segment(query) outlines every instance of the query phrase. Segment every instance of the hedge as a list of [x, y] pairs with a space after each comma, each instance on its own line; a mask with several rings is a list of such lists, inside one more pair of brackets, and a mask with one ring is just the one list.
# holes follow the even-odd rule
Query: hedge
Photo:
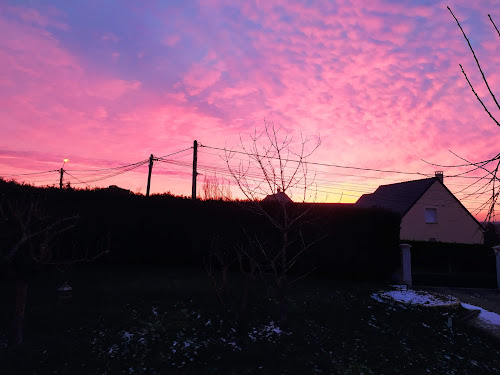
[[[270, 246], [279, 246], [281, 234], [267, 220], [248, 209], [248, 202], [196, 201], [169, 195], [154, 195], [150, 197], [125, 193], [110, 189], [78, 190], [71, 189], [41, 188], [0, 181], [0, 193], [4, 200], [37, 200], [54, 218], [78, 214], [80, 218], [74, 230], [62, 237], [58, 244], [62, 248], [78, 248], [80, 252], [95, 252], [109, 240], [110, 254], [100, 262], [121, 263], [148, 263], [178, 265], [201, 266], [209, 251], [212, 236], [217, 233], [231, 244], [248, 242], [248, 236], [259, 236], [266, 239]], [[315, 242], [314, 246], [299, 258], [292, 271], [296, 275], [302, 275], [309, 272], [320, 277], [359, 279], [388, 279], [399, 263], [399, 216], [385, 211], [355, 208], [351, 205], [333, 204], [294, 204], [295, 215], [306, 212], [299, 227], [306, 243]], [[291, 248], [291, 254], [299, 249], [296, 241]]]
[[414, 280], [416, 284], [424, 285], [440, 285], [474, 287], [496, 287], [496, 261], [492, 247], [480, 244], [466, 244], [435, 242], [411, 241], [404, 241], [411, 245], [412, 271], [414, 274]]

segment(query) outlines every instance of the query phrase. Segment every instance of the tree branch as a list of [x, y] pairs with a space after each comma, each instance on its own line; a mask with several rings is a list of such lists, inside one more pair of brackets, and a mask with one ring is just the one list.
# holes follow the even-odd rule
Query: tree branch
[[490, 20], [493, 25], [499, 36], [500, 38], [500, 32], [493, 20], [490, 14], [488, 14], [488, 16]]
[[[36, 237], [44, 233], [46, 233], [52, 230], [58, 226], [66, 222], [71, 220], [75, 220], [79, 218], [78, 216], [74, 216], [62, 219], [61, 219], [54, 223], [38, 231], [28, 235], [24, 232], [22, 237], [11, 249], [5, 257], [6, 262], [10, 262], [15, 255], [24, 244]], [[72, 225], [71, 226], [66, 229], [71, 229]]]
[[464, 70], [461, 64], [459, 64], [460, 67], [464, 76], [468, 83], [472, 91], [484, 109], [490, 117], [497, 125], [498, 126], [500, 126], [500, 122], [496, 120], [496, 119], [491, 113], [481, 99], [475, 90]]
[[458, 20], [453, 13], [450, 7], [446, 6], [452, 15], [456, 22], [462, 32], [463, 35], [466, 40], [475, 60], [484, 82], [491, 96], [496, 104], [498, 109], [500, 109], [500, 105], [497, 100], [490, 87], [477, 57], [473, 48], [468, 38], [460, 24]]

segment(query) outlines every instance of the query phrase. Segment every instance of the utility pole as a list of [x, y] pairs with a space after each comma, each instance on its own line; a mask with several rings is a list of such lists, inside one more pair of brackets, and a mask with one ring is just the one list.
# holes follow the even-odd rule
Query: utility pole
[[63, 179], [64, 169], [62, 168], [60, 168], [60, 177], [59, 186], [61, 190], [63, 187]]
[[148, 177], [147, 186], [146, 197], [149, 197], [150, 191], [151, 176], [152, 172], [153, 162], [153, 154], [151, 154], [149, 160], [149, 168]]
[[64, 158], [63, 160], [63, 164], [61, 168], [60, 169], [60, 178], [59, 185], [61, 191], [63, 188], [63, 179], [64, 169], [64, 165], [69, 161], [68, 158]]
[[196, 187], [197, 169], [197, 154], [198, 144], [196, 140], [194, 140], [193, 149], [193, 165], [192, 184], [192, 200], [196, 200]]

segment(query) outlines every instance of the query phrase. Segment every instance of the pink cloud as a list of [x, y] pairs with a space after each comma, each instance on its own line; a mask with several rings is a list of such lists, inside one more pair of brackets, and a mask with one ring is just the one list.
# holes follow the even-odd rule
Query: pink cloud
[[116, 35], [114, 33], [108, 32], [106, 33], [105, 33], [101, 36], [101, 40], [106, 41], [110, 41], [114, 43], [118, 43], [120, 40], [120, 38]]
[[105, 119], [108, 117], [108, 113], [105, 107], [101, 106], [100, 106], [96, 109], [94, 117], [95, 116], [98, 119]]
[[205, 57], [202, 62], [193, 64], [183, 78], [183, 83], [190, 95], [198, 95], [204, 90], [213, 86], [221, 78], [221, 74], [225, 67], [223, 62], [216, 62], [216, 57], [213, 53]]
[[[106, 160], [125, 163], [189, 147], [194, 139], [208, 145], [236, 147], [240, 134], [246, 135], [265, 119], [280, 123], [298, 140], [300, 133], [322, 136], [322, 145], [314, 156], [313, 161], [373, 168], [432, 173], [436, 167], [423, 163], [421, 158], [441, 163], [456, 163], [458, 159], [447, 151], [452, 149], [464, 157], [482, 159], [496, 152], [500, 139], [498, 131], [478, 104], [461, 74], [457, 64], [462, 63], [482, 96], [487, 96], [464, 40], [445, 6], [402, 4], [378, 0], [361, 5], [351, 1], [313, 3], [309, 6], [296, 2], [246, 2], [237, 9], [237, 15], [224, 15], [233, 2], [207, 2], [198, 10], [201, 18], [191, 21], [178, 12], [174, 30], [160, 31], [156, 42], [175, 48], [175, 55], [163, 54], [169, 48], [149, 48], [143, 39], [130, 50], [104, 49], [108, 62], [89, 63], [84, 54], [69, 49], [51, 28], [63, 16], [16, 9], [14, 16], [0, 17], [0, 33], [13, 37], [0, 39], [0, 98], [8, 110], [0, 110], [0, 122], [7, 124], [0, 148], [22, 150], [35, 154], [42, 143], [45, 150], [38, 158], [57, 161], [60, 156], [70, 154], [78, 165], [95, 163], [104, 165]], [[491, 25], [485, 24], [485, 34], [472, 27], [477, 13], [489, 7], [495, 12], [494, 1], [479, 5], [461, 1], [454, 6], [469, 32], [477, 36], [477, 50], [488, 69], [488, 76], [495, 88], [500, 86], [500, 75], [490, 68], [500, 62], [495, 48], [498, 44], [495, 33], [487, 34]], [[339, 199], [338, 188], [353, 198], [387, 180], [372, 180], [359, 172], [349, 176], [332, 175], [346, 170], [322, 168], [324, 191], [330, 184], [338, 189], [329, 199]], [[189, 181], [179, 178], [189, 173], [189, 168], [163, 165], [163, 187], [168, 186], [168, 176], [175, 176], [176, 192], [189, 191]], [[95, 34], [114, 43], [125, 39], [110, 26], [108, 34]], [[205, 151], [199, 162], [218, 166], [221, 160]], [[145, 185], [139, 174], [127, 180], [135, 189]], [[370, 177], [401, 179], [414, 177], [371, 173]], [[14, 159], [0, 156], [0, 161], [6, 167]], [[451, 187], [461, 182], [450, 179]], [[143, 72], [154, 72], [153, 79]], [[28, 162], [17, 165], [28, 168]], [[188, 152], [183, 160], [190, 161]]]
[[163, 44], [169, 47], [174, 47], [180, 40], [180, 36], [176, 35], [168, 35], [163, 38]]
[[118, 61], [120, 57], [120, 53], [118, 52], [112, 52], [111, 55], [112, 60], [115, 62], [117, 62]]
[[45, 28], [50, 27], [56, 28], [62, 30], [68, 30], [69, 28], [68, 24], [60, 20], [62, 14], [52, 7], [47, 7], [45, 10], [45, 14], [42, 14], [38, 11], [34, 9], [26, 7], [20, 6], [1, 6], [0, 8], [7, 14], [15, 17], [19, 19], [28, 24], [32, 24], [32, 25]]

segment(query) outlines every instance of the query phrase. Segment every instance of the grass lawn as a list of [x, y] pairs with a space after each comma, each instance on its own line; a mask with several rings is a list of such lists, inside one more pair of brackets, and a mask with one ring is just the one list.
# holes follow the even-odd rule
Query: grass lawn
[[[19, 353], [7, 357], [5, 341], [6, 326], [2, 325], [0, 335], [0, 373], [29, 374], [322, 374], [500, 374], [500, 342], [468, 326], [455, 324], [451, 329], [447, 327], [448, 314], [455, 318], [463, 313], [463, 309], [424, 308], [377, 301], [371, 295], [389, 286], [303, 279], [289, 288], [289, 323], [287, 327], [277, 327], [277, 301], [262, 291], [251, 298], [249, 319], [245, 329], [239, 331], [233, 316], [222, 313], [204, 270], [136, 266], [110, 267], [92, 266], [72, 270], [63, 275], [55, 273], [40, 274], [30, 285], [26, 315], [25, 345]], [[57, 302], [56, 289], [65, 278], [73, 288], [73, 297], [65, 303]], [[0, 290], [2, 301], [6, 301], [7, 286], [4, 282]], [[0, 319], [5, 322], [8, 313], [2, 303]]]

